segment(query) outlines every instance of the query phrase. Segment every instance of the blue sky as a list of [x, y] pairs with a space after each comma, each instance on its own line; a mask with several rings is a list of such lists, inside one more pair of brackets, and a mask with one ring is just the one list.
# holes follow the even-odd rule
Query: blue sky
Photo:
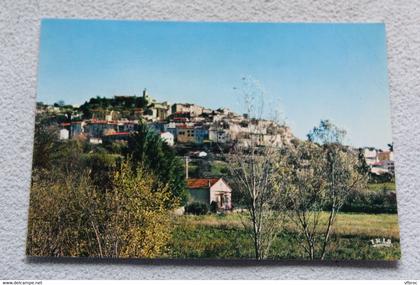
[[347, 130], [347, 143], [356, 146], [369, 146], [384, 147], [391, 142], [390, 112], [387, 76], [385, 28], [383, 24], [285, 24], [263, 23], [207, 23], [122, 21], [84, 20], [49, 20], [42, 20], [38, 82], [38, 101], [52, 103], [62, 100], [70, 104], [80, 104], [92, 97], [99, 96], [111, 97], [116, 94], [140, 95], [143, 88], [147, 88], [151, 96], [161, 101], [195, 103], [211, 108], [228, 107], [239, 113], [243, 112], [243, 105], [238, 103], [244, 77], [257, 81], [265, 92], [265, 111], [280, 108], [287, 124], [291, 127], [294, 134], [302, 139], [322, 119], [330, 119], [337, 125]]

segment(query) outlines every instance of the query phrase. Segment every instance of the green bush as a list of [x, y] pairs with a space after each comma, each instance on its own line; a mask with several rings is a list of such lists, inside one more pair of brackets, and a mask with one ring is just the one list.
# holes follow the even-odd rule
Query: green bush
[[376, 214], [381, 213], [397, 213], [396, 192], [384, 189], [379, 191], [368, 191], [354, 194], [349, 196], [346, 200], [341, 210], [343, 212], [359, 212]]
[[216, 201], [212, 201], [210, 205], [210, 211], [213, 213], [217, 213], [218, 207], [217, 203]]
[[209, 209], [207, 205], [203, 203], [198, 202], [194, 202], [186, 206], [185, 211], [187, 213], [197, 215], [204, 215], [208, 213], [209, 211]]
[[395, 180], [395, 179], [394, 175], [390, 174], [391, 173], [377, 174], [373, 173], [369, 173], [369, 182], [372, 183], [379, 183], [394, 182]]

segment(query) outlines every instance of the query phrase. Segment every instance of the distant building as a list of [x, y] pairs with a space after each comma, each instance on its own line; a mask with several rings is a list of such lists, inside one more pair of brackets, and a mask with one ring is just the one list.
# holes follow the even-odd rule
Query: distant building
[[151, 113], [152, 120], [154, 120], [161, 121], [166, 120], [170, 113], [171, 108], [170, 107], [168, 103], [166, 102], [159, 103], [155, 102], [156, 103], [152, 103], [149, 108], [150, 109], [152, 114]]
[[165, 132], [169, 132], [173, 135], [175, 140], [176, 140], [177, 133], [176, 124], [177, 123], [171, 122], [164, 124], [163, 127], [163, 131]]
[[160, 132], [160, 136], [169, 146], [173, 146], [174, 144], [174, 135], [172, 133], [168, 132], [162, 132], [161, 134]]
[[113, 110], [111, 111], [107, 114], [105, 116], [105, 120], [107, 121], [118, 120], [119, 115], [118, 112], [117, 112]]
[[156, 100], [151, 97], [148, 93], [147, 89], [145, 88], [142, 93], [142, 95], [146, 102], [148, 102], [150, 104], [156, 102]]
[[208, 131], [208, 137], [210, 141], [218, 143], [226, 143], [230, 141], [230, 137], [228, 132], [226, 130], [222, 129], [210, 128]]
[[159, 134], [164, 131], [164, 124], [159, 122], [152, 122], [154, 123], [149, 123], [148, 125], [149, 129], [157, 134]]
[[70, 136], [73, 138], [78, 136], [82, 134], [84, 131], [83, 126], [84, 128], [85, 124], [83, 121], [79, 121], [75, 122], [72, 122], [70, 128]]
[[138, 121], [119, 121], [118, 123], [117, 132], [132, 132], [137, 131], [139, 126]]
[[392, 151], [384, 151], [378, 150], [374, 148], [363, 148], [363, 154], [365, 158], [366, 163], [370, 166], [370, 172], [379, 175], [386, 173], [390, 173], [390, 174], [394, 175], [395, 171], [394, 166], [394, 157]]
[[380, 161], [388, 161], [392, 160], [393, 162], [394, 158], [393, 151], [379, 151], [377, 154], [377, 159]]
[[209, 130], [201, 126], [199, 127], [195, 127], [194, 130], [194, 142], [198, 144], [202, 144], [205, 140], [208, 140], [209, 134]]
[[371, 166], [376, 163], [378, 162], [377, 154], [377, 150], [374, 148], [364, 148], [363, 151], [363, 153], [366, 163]]
[[184, 104], [178, 103], [176, 103], [172, 105], [172, 113], [188, 113], [192, 116], [200, 116], [203, 112], [203, 110], [204, 108], [195, 104], [190, 104], [188, 103]]
[[382, 162], [374, 162], [370, 167], [370, 172], [374, 174], [381, 175], [387, 173], [388, 173], [388, 169], [385, 167], [384, 166]]
[[208, 108], [203, 108], [202, 113], [208, 115], [212, 113], [212, 110]]
[[390, 160], [383, 160], [378, 162], [377, 162], [372, 165], [371, 168], [370, 172], [381, 175], [379, 174], [389, 173], [393, 175], [395, 174], [395, 170], [394, 161]]
[[91, 120], [86, 126], [86, 132], [88, 133], [89, 137], [99, 138], [103, 136], [106, 132], [110, 130], [117, 131], [118, 129], [118, 125], [117, 123], [113, 123], [103, 120]]
[[190, 195], [190, 202], [198, 202], [203, 203], [209, 205], [214, 201], [216, 202], [219, 209], [222, 210], [232, 210], [231, 195], [232, 190], [230, 187], [222, 178], [200, 178], [198, 179], [187, 179], [187, 188]]
[[195, 139], [194, 136], [194, 128], [189, 126], [184, 125], [182, 126], [177, 126], [176, 130], [177, 130], [176, 140], [180, 143], [193, 143]]
[[65, 140], [69, 139], [69, 132], [70, 134], [69, 130], [68, 130], [64, 128], [62, 129], [60, 129], [59, 134], [59, 139], [61, 140]]
[[98, 138], [90, 138], [89, 141], [91, 144], [102, 144], [102, 139]]

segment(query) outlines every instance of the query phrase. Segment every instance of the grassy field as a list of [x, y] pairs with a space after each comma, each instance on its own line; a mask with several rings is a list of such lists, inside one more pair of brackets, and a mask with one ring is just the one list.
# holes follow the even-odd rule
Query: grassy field
[[[244, 229], [240, 214], [194, 216], [180, 216], [175, 218], [175, 228], [166, 256], [174, 258], [253, 258], [252, 239]], [[347, 259], [376, 260], [380, 259], [391, 260], [399, 259], [400, 253], [397, 215], [387, 214], [340, 214], [337, 220], [336, 229], [327, 258], [337, 260]], [[285, 230], [279, 234], [272, 246], [269, 258], [278, 259], [300, 259], [306, 258], [296, 238], [296, 228], [290, 223], [286, 223]], [[373, 238], [391, 238], [393, 247], [373, 247], [369, 241]], [[322, 217], [322, 222], [326, 221], [326, 212]]]
[[385, 189], [392, 191], [394, 191], [396, 190], [396, 186], [395, 182], [387, 182], [383, 183], [369, 183], [368, 185], [368, 189], [372, 191], [379, 191]]

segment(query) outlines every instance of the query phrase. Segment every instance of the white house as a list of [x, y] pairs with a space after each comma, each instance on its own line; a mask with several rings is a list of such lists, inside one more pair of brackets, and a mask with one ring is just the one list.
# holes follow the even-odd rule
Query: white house
[[70, 134], [69, 130], [68, 130], [64, 128], [62, 129], [60, 129], [59, 134], [59, 139], [61, 140], [65, 140], [69, 139], [69, 132]]
[[98, 138], [97, 138], [91, 137], [93, 138], [89, 138], [89, 143], [94, 144], [102, 144], [102, 139]]
[[207, 153], [203, 151], [199, 151], [201, 152], [198, 152], [197, 157], [202, 158], [207, 156]]
[[208, 132], [209, 140], [213, 142], [222, 143], [226, 143], [230, 141], [230, 138], [228, 132], [222, 129], [220, 129], [210, 128]]
[[160, 136], [169, 146], [173, 146], [174, 144], [174, 135], [170, 132], [162, 132], [161, 131]]
[[378, 162], [377, 151], [376, 149], [372, 148], [364, 148], [363, 151], [363, 153], [366, 163], [371, 166]]
[[208, 155], [207, 152], [203, 151], [194, 151], [189, 154], [193, 157], [202, 158], [208, 157], [206, 156]]
[[217, 203], [219, 210], [232, 210], [231, 195], [232, 190], [230, 187], [222, 178], [198, 178], [196, 179], [187, 179], [187, 188], [189, 192], [191, 202], [200, 202], [209, 205], [214, 201]]

